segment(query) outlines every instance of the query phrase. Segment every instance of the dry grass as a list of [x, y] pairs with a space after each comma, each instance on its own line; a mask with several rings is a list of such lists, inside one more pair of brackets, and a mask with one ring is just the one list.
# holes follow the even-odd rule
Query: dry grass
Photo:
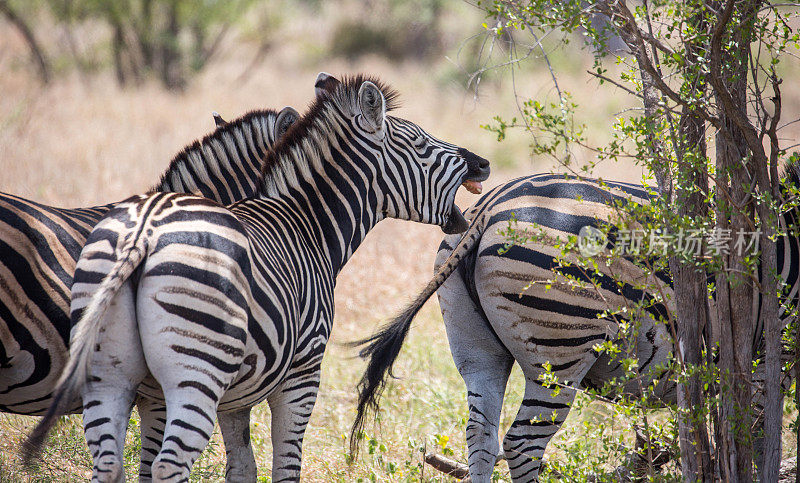
[[[477, 99], [435, 72], [447, 68], [408, 64], [394, 65], [375, 57], [354, 63], [337, 60], [314, 60], [317, 38], [304, 36], [318, 25], [288, 25], [284, 39], [303, 38], [305, 43], [284, 42], [243, 82], [236, 81], [255, 51], [248, 45], [231, 42], [216, 61], [181, 95], [168, 94], [152, 83], [122, 92], [107, 72], [90, 78], [88, 85], [70, 73], [45, 90], [36, 85], [24, 64], [25, 50], [19, 38], [8, 28], [0, 28], [0, 167], [0, 189], [63, 207], [99, 204], [123, 198], [151, 186], [174, 153], [185, 144], [213, 128], [212, 109], [229, 118], [256, 107], [305, 106], [312, 98], [315, 75], [320, 70], [336, 73], [362, 71], [378, 74], [403, 92], [400, 115], [416, 121], [437, 136], [462, 145], [493, 160], [497, 168], [487, 188], [515, 175], [550, 170], [551, 162], [528, 156], [528, 141], [520, 134], [498, 145], [493, 135], [479, 128], [494, 115], [513, 116], [517, 104], [506, 83], [487, 83]], [[448, 481], [422, 465], [422, 450], [450, 448], [458, 460], [465, 461], [464, 425], [467, 417], [464, 388], [452, 362], [436, 301], [429, 303], [420, 315], [396, 369], [400, 378], [386, 390], [381, 424], [368, 430], [373, 454], [366, 450], [352, 466], [347, 464], [344, 438], [355, 411], [354, 387], [364, 365], [339, 343], [369, 335], [380, 321], [401, 307], [429, 277], [441, 233], [439, 228], [387, 220], [372, 232], [338, 279], [336, 322], [324, 363], [320, 395], [305, 438], [303, 476], [307, 481], [404, 480]], [[22, 471], [15, 456], [19, 442], [36, 419], [5, 415], [0, 416], [0, 481], [69, 481], [86, 479], [92, 466], [84, 445], [78, 417], [65, 418], [53, 437], [57, 444], [44, 458], [39, 474]], [[609, 87], [597, 93], [583, 74], [586, 59], [570, 59], [574, 75], [562, 77], [561, 88], [574, 92], [576, 99], [592, 113], [587, 123], [596, 128], [606, 127], [629, 100]], [[254, 410], [252, 433], [260, 474], [267, 478], [271, 464], [268, 407], [262, 404]], [[218, 432], [209, 449], [195, 466], [196, 480], [223, 480], [224, 452]], [[517, 90], [533, 97], [551, 89], [546, 69], [539, 67], [518, 74]], [[502, 427], [508, 427], [521, 397], [521, 379], [515, 370], [509, 387]], [[642, 172], [634, 166], [603, 166], [599, 174], [626, 181], [639, 181]], [[136, 424], [129, 433], [129, 476], [135, 474]], [[459, 197], [462, 208], [477, 198], [463, 193]], [[611, 431], [622, 431], [627, 422], [617, 420]], [[611, 417], [607, 409], [596, 409], [593, 416]]]

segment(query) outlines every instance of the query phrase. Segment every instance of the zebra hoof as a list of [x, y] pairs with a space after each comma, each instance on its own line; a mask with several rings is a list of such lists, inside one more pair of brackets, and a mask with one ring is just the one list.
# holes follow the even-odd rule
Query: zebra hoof
[[124, 469], [120, 460], [114, 457], [111, 457], [101, 460], [97, 463], [94, 469], [92, 481], [100, 483], [125, 483], [125, 478]]

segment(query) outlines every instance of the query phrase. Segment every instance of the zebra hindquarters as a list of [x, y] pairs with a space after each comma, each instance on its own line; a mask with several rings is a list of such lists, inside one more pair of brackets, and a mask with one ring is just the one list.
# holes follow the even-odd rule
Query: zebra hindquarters
[[247, 337], [248, 306], [250, 300], [248, 279], [243, 273], [249, 262], [200, 245], [180, 243], [167, 243], [149, 257], [138, 286], [137, 312], [144, 354], [150, 373], [160, 386], [167, 409], [165, 429], [161, 449], [151, 466], [153, 481], [184, 481], [188, 479], [193, 464], [205, 448], [213, 431], [218, 404], [242, 367]]
[[[476, 483], [489, 483], [491, 479], [499, 450], [498, 430], [505, 389], [514, 360], [492, 331], [482, 312], [470, 295], [461, 270], [457, 270], [444, 283], [437, 292], [453, 360], [466, 385], [469, 416], [466, 431], [470, 480]], [[437, 257], [437, 268], [449, 256], [450, 250], [443, 247]], [[470, 268], [474, 265], [465, 261]]]
[[[501, 255], [498, 251], [505, 243], [505, 238], [489, 226], [480, 244], [474, 270], [476, 296], [495, 334], [519, 364], [525, 377], [525, 395], [516, 417], [504, 438], [503, 449], [514, 482], [524, 482], [537, 480], [545, 447], [566, 418], [576, 393], [572, 387], [580, 383], [597, 358], [594, 346], [614, 335], [616, 328], [596, 316], [604, 309], [601, 297], [591, 298], [586, 291], [574, 291], [550, 282], [554, 277], [553, 258], [558, 256], [557, 249], [544, 245], [516, 246]], [[543, 377], [556, 378], [561, 389], [542, 382]]]
[[615, 344], [636, 359], [639, 365], [636, 370], [636, 377], [632, 378], [629, 370], [619, 361], [620, 356], [603, 352], [584, 378], [582, 386], [592, 388], [602, 388], [607, 381], [628, 381], [615, 388], [615, 392], [603, 395], [613, 399], [621, 393], [635, 399], [646, 396], [649, 403], [671, 405], [677, 403], [677, 385], [674, 378], [670, 376], [670, 368], [672, 359], [673, 343], [666, 324], [646, 316], [637, 329], [632, 346], [629, 340], [616, 339]]

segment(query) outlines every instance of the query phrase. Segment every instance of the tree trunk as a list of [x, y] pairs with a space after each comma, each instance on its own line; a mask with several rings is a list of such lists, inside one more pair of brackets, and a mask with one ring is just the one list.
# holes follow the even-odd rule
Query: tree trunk
[[[777, 274], [770, 269], [777, 266], [776, 243], [768, 238], [775, 232], [768, 224], [772, 221], [762, 224], [764, 231], [761, 241], [763, 247], [761, 257], [764, 275], [762, 279], [762, 307], [760, 318], [764, 323], [765, 351], [765, 373], [764, 384], [765, 388], [764, 425], [763, 467], [759, 469], [762, 476], [761, 481], [777, 481], [780, 470], [782, 421], [783, 413], [783, 396], [781, 382], [782, 373], [781, 366], [782, 342], [781, 334], [782, 330], [779, 314], [779, 302], [777, 296]], [[759, 209], [760, 217], [765, 216], [761, 212], [766, 210]]]
[[[800, 325], [795, 320], [795, 334], [794, 367], [794, 371], [795, 381], [800, 381], [800, 345], [796, 342], [800, 340]], [[795, 482], [800, 483], [800, 444], [798, 444], [796, 450], [797, 469], [796, 471]], [[796, 427], [795, 432], [797, 441], [800, 441], [800, 420], [800, 415], [799, 413], [795, 420]], [[795, 403], [796, 407], [800, 407], [800, 391], [795, 390]]]
[[[760, 203], [757, 208], [762, 225], [761, 248], [762, 285], [761, 290], [762, 303], [759, 318], [762, 323], [765, 343], [764, 380], [765, 403], [764, 408], [763, 459], [759, 469], [762, 481], [776, 481], [780, 473], [783, 412], [782, 361], [782, 333], [784, 328], [780, 316], [780, 300], [778, 294], [780, 278], [777, 267], [777, 243], [772, 240], [778, 228], [778, 215], [773, 208], [764, 203]], [[770, 193], [770, 198], [776, 202], [780, 200], [779, 178], [777, 174], [777, 167], [780, 149], [776, 130], [781, 114], [781, 96], [779, 88], [774, 83], [774, 94], [775, 110], [771, 121], [772, 131], [770, 136], [771, 154], [768, 161], [759, 151], [760, 145], [756, 145], [754, 151], [755, 171], [760, 193]]]
[[[780, 278], [777, 267], [777, 244], [773, 239], [778, 227], [778, 213], [766, 203], [762, 202], [757, 207], [762, 229], [761, 244], [762, 249], [761, 258], [762, 275], [761, 280], [761, 310], [759, 317], [763, 327], [764, 347], [764, 389], [765, 395], [762, 457], [760, 463], [761, 481], [777, 481], [780, 473], [783, 412], [782, 359], [782, 333], [784, 328], [780, 317], [780, 300], [778, 294]], [[751, 126], [750, 142], [754, 165], [754, 170], [760, 192], [776, 202], [780, 201], [779, 178], [777, 172], [780, 148], [777, 130], [781, 115], [781, 102], [780, 83], [774, 73], [772, 77], [774, 111], [771, 117], [768, 135], [771, 146], [769, 160], [763, 150], [763, 145], [759, 142], [754, 142], [752, 133], [756, 130]], [[754, 18], [763, 3], [759, 0], [753, 0], [748, 7], [749, 15]], [[740, 32], [754, 34], [751, 27]]]
[[[723, 476], [730, 482], [752, 482], [752, 451], [751, 376], [753, 355], [752, 351], [754, 323], [757, 313], [754, 309], [755, 292], [752, 281], [753, 267], [748, 267], [744, 259], [747, 254], [732, 250], [729, 254], [723, 257], [724, 269], [717, 276], [719, 327], [721, 331], [719, 368], [721, 373], [720, 396], [720, 419], [723, 449], [720, 453]], [[746, 155], [744, 139], [737, 127], [723, 114], [723, 128], [716, 137], [717, 151], [717, 189], [727, 191], [730, 200], [725, 196], [718, 196], [717, 225], [718, 230], [730, 230], [731, 234], [752, 232], [753, 211], [750, 194], [754, 184], [748, 173], [749, 166], [744, 166]], [[730, 89], [744, 107], [744, 73]]]
[[192, 66], [192, 71], [201, 71], [214, 56], [220, 47], [230, 28], [230, 23], [223, 24], [218, 33], [214, 36], [213, 40], [208, 41], [206, 28], [199, 20], [194, 23], [192, 28], [193, 40], [193, 50], [192, 55], [193, 59]]
[[[682, 368], [689, 369], [704, 365], [701, 350], [702, 333], [708, 324], [706, 306], [708, 298], [706, 276], [704, 271], [674, 256], [670, 260], [670, 269], [673, 275], [676, 303], [676, 320], [677, 352]], [[704, 162], [706, 150], [704, 121], [690, 111], [684, 111], [680, 119], [678, 158], [682, 165], [678, 172], [678, 181], [675, 188], [675, 201], [679, 216], [708, 216], [704, 196], [708, 189], [708, 175]], [[709, 440], [704, 418], [702, 416], [703, 400], [699, 375], [694, 375], [678, 385], [679, 435], [683, 476], [686, 482], [709, 482], [714, 480]], [[697, 190], [688, 190], [687, 187], [697, 187]]]
[[[745, 265], [744, 254], [732, 252], [726, 259], [726, 266], [731, 272], [728, 283], [731, 339], [721, 350], [721, 368], [731, 386], [721, 392], [723, 436], [734, 451], [722, 454], [727, 471], [738, 473], [738, 481], [750, 481], [752, 477], [753, 441], [750, 409], [752, 404], [751, 372], [754, 336], [761, 336], [760, 327], [755, 327], [754, 321], [759, 319], [767, 327], [768, 347], [766, 374], [767, 395], [765, 421], [766, 458], [763, 473], [765, 481], [776, 481], [779, 469], [781, 412], [779, 376], [780, 343], [778, 321], [777, 281], [774, 275], [776, 260], [775, 243], [764, 239], [774, 228], [777, 213], [760, 199], [757, 207], [762, 235], [760, 289], [753, 285], [754, 267]], [[718, 225], [729, 220], [732, 232], [753, 231], [755, 227], [754, 199], [752, 192], [775, 197], [777, 192], [767, 173], [768, 163], [760, 138], [747, 116], [748, 61], [756, 16], [761, 4], [761, 0], [726, 0], [724, 5], [715, 5], [718, 19], [711, 41], [711, 67], [709, 75], [720, 112], [720, 123], [717, 138], [717, 175], [729, 179], [727, 199], [719, 202]], [[731, 37], [723, 49], [723, 33], [726, 29], [732, 31]], [[756, 302], [761, 299], [760, 314]]]
[[[706, 158], [705, 123], [696, 113], [684, 109], [680, 122], [678, 137], [675, 141], [680, 168], [677, 172], [681, 182], [675, 184], [668, 166], [654, 171], [662, 195], [667, 202], [678, 207], [678, 215], [697, 216], [707, 216], [707, 209], [704, 199], [704, 193], [708, 192], [708, 173], [704, 162], [697, 162]], [[704, 330], [710, 332], [707, 307], [707, 283], [705, 273], [675, 256], [669, 258], [670, 270], [673, 276], [676, 302], [676, 353], [682, 368], [703, 366], [701, 343]], [[698, 376], [692, 376], [684, 383], [678, 384], [679, 438], [683, 478], [687, 482], [710, 482], [715, 479], [711, 457], [710, 444], [704, 418], [699, 416], [703, 408], [703, 397]], [[635, 34], [636, 27], [628, 23], [632, 17], [629, 12], [618, 11], [625, 8], [622, 4], [606, 1], [596, 4], [600, 12], [609, 18], [620, 22], [617, 31], [637, 61], [642, 82], [642, 91], [645, 113], [648, 119], [657, 120], [658, 105], [661, 100], [652, 75], [646, 66], [659, 63], [651, 61], [645, 46]], [[661, 157], [660, 143], [655, 136], [650, 136], [652, 156]], [[699, 190], [687, 190], [686, 186], [699, 188]], [[653, 60], [658, 55], [654, 51]]]
[[186, 82], [183, 73], [182, 58], [179, 46], [179, 40], [180, 26], [178, 16], [178, 2], [174, 0], [169, 5], [167, 16], [167, 25], [163, 33], [161, 41], [162, 63], [161, 78], [163, 83], [168, 89], [175, 90], [184, 90]]
[[43, 84], [48, 84], [52, 78], [50, 66], [42, 49], [28, 25], [10, 6], [6, 0], [0, 0], [0, 11], [17, 29], [22, 35], [28, 45], [39, 73], [39, 76]]
[[152, 38], [155, 26], [153, 24], [153, 4], [152, 0], [142, 0], [142, 25], [136, 30], [144, 63], [147, 69], [153, 69], [155, 65], [155, 56], [153, 42]]
[[118, 83], [122, 87], [126, 86], [128, 78], [124, 64], [124, 57], [123, 53], [125, 46], [121, 25], [115, 22], [112, 27], [113, 31], [112, 46], [112, 50], [114, 61], [115, 72]]

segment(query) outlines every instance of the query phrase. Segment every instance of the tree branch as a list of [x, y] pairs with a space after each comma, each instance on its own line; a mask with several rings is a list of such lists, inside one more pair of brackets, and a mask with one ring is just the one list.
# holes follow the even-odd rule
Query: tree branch
[[23, 18], [16, 13], [11, 7], [6, 0], [0, 0], [0, 11], [17, 29], [22, 35], [28, 45], [37, 67], [41, 79], [44, 84], [48, 84], [52, 79], [50, 66], [42, 49], [35, 37], [32, 31]]

